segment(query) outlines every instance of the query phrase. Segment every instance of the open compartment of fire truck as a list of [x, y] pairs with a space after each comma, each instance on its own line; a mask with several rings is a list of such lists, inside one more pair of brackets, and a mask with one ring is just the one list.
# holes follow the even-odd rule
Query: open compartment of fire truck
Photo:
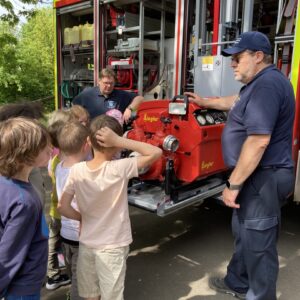
[[[166, 48], [166, 43], [174, 42], [175, 30], [175, 3], [170, 1], [168, 6], [164, 1], [153, 1], [149, 2], [133, 1], [114, 1], [108, 5], [104, 11], [104, 17], [106, 25], [104, 28], [104, 36], [106, 53], [103, 56], [103, 60], [106, 67], [115, 70], [117, 78], [116, 89], [129, 90], [142, 94], [146, 94], [159, 84], [163, 76], [166, 58], [172, 56], [174, 50]], [[149, 96], [153, 99], [159, 98], [159, 93]], [[171, 92], [169, 89], [164, 91], [164, 97]]]
[[94, 8], [91, 1], [83, 1], [70, 6], [59, 6], [63, 3], [58, 4], [57, 13], [57, 25], [60, 32], [57, 41], [59, 53], [58, 62], [60, 81], [59, 89], [62, 99], [62, 106], [71, 106], [71, 100], [86, 87], [94, 85], [94, 35], [93, 12]]

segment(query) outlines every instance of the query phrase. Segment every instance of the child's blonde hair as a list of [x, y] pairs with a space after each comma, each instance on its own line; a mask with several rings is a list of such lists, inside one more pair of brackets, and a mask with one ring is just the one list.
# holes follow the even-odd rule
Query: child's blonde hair
[[97, 141], [96, 136], [97, 131], [104, 127], [107, 127], [114, 131], [114, 132], [120, 136], [122, 136], [123, 132], [122, 126], [120, 124], [116, 119], [110, 116], [106, 115], [101, 115], [93, 119], [93, 120], [90, 126], [90, 133], [89, 135], [90, 139], [93, 149], [94, 149], [101, 152], [105, 149], [105, 147], [100, 146]]
[[74, 120], [75, 120], [74, 116], [72, 114], [69, 109], [67, 110], [56, 110], [52, 112], [48, 120], [48, 128], [47, 128], [51, 138], [51, 143], [55, 148], [59, 148], [58, 139], [57, 141], [58, 135], [59, 133], [65, 124]]
[[81, 149], [87, 140], [87, 139], [89, 132], [87, 128], [79, 122], [77, 120], [76, 122], [72, 122], [64, 125], [58, 135], [58, 143], [60, 151], [67, 155], [77, 154]]
[[13, 177], [16, 173], [21, 171], [25, 165], [32, 166], [34, 163], [36, 158], [39, 154], [50, 142], [50, 138], [46, 129], [41, 124], [34, 120], [19, 117], [9, 119], [0, 123], [0, 174], [9, 178]]
[[74, 118], [80, 122], [82, 122], [83, 117], [84, 118], [86, 119], [85, 122], [88, 123], [89, 123], [90, 116], [88, 112], [85, 108], [80, 105], [73, 105], [70, 109], [70, 111]]
[[56, 122], [59, 121], [65, 122], [69, 122], [75, 119], [70, 110], [71, 109], [60, 109], [54, 111], [49, 115], [48, 122], [47, 122], [49, 127], [50, 126]]

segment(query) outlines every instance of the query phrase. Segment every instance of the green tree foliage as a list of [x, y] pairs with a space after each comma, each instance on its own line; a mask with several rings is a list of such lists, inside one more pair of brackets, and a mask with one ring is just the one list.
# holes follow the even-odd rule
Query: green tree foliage
[[54, 79], [54, 38], [53, 15], [53, 11], [49, 7], [38, 11], [21, 29], [18, 50], [18, 60], [20, 69], [19, 76], [20, 83], [22, 88], [21, 93], [23, 97], [30, 99], [37, 99], [53, 95]]
[[33, 16], [35, 12], [35, 8], [29, 8], [27, 4], [31, 4], [35, 5], [40, 2], [43, 2], [40, 0], [18, 0], [14, 2], [9, 0], [0, 0], [0, 6], [4, 12], [5, 13], [2, 13], [0, 17], [0, 21], [2, 21], [6, 22], [11, 25], [15, 25], [19, 22], [20, 16], [29, 17], [29, 16]]
[[2, 22], [0, 24], [0, 80], [0, 103], [4, 103], [13, 102], [17, 97], [18, 92], [21, 90], [21, 85], [18, 76], [19, 69], [17, 61], [17, 52], [18, 40], [14, 34], [15, 28], [14, 26], [10, 26], [6, 23]]
[[[31, 101], [51, 96], [53, 96], [54, 78], [54, 39], [53, 12], [51, 8], [46, 8], [37, 10], [36, 14], [28, 19], [28, 22], [23, 24], [18, 32], [16, 27], [3, 22], [0, 24], [0, 104], [27, 100]], [[50, 110], [54, 105], [54, 100], [49, 99], [45, 102]]]

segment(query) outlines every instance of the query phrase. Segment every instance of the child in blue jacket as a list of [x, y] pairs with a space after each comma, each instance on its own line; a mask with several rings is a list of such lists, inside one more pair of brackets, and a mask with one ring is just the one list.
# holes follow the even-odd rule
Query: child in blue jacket
[[49, 136], [47, 132], [38, 122], [24, 118], [13, 118], [6, 121], [0, 122], [0, 189], [1, 193], [0, 210], [0, 300], [3, 296], [6, 300], [28, 299], [35, 300], [40, 298], [40, 290], [46, 274], [47, 267], [48, 245], [48, 239], [47, 226], [43, 215], [41, 202], [37, 193], [33, 187], [29, 182], [28, 178], [31, 171], [34, 167], [40, 167], [46, 165], [50, 157]]

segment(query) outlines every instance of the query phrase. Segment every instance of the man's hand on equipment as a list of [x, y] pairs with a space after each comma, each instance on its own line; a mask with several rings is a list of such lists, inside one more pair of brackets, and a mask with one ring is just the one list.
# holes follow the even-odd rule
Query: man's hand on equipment
[[223, 197], [223, 201], [226, 206], [234, 208], [240, 208], [240, 205], [235, 202], [237, 197], [239, 193], [239, 190], [231, 190], [226, 187], [223, 191], [222, 195]]
[[124, 112], [123, 115], [124, 122], [127, 124], [128, 123], [131, 116], [132, 110], [128, 107], [127, 107]]
[[196, 94], [191, 92], [185, 92], [184, 95], [188, 96], [188, 98], [189, 102], [194, 103], [200, 106], [205, 106], [206, 100], [202, 98]]
[[123, 118], [125, 123], [128, 124], [129, 121], [132, 113], [133, 111], [137, 111], [139, 106], [144, 100], [143, 96], [141, 96], [137, 95], [132, 101], [128, 107], [127, 105], [127, 107], [123, 114]]

